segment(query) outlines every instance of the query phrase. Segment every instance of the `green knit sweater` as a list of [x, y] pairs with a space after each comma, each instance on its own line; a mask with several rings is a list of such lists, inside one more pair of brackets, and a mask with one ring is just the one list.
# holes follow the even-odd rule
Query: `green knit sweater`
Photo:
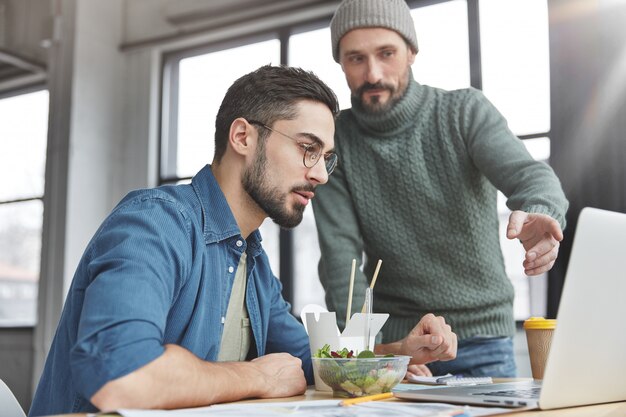
[[395, 341], [405, 336], [424, 314], [431, 313], [443, 316], [460, 339], [478, 335], [514, 335], [513, 304], [514, 290], [506, 274], [499, 241], [496, 188], [506, 194], [509, 209], [551, 215], [563, 226], [568, 203], [551, 168], [543, 163], [534, 161], [523, 144], [508, 128], [505, 120], [480, 91], [473, 89], [446, 91], [411, 82], [405, 95], [393, 109], [381, 115], [366, 114], [353, 100], [353, 108], [342, 112], [338, 118], [335, 143], [340, 163], [327, 184], [317, 189], [313, 203], [322, 254], [319, 266], [320, 279], [326, 291], [326, 300], [329, 311], [336, 311], [341, 323], [346, 315], [351, 259], [361, 260], [365, 252], [364, 274], [359, 271], [355, 280], [353, 312], [360, 311], [365, 291], [378, 259], [383, 261], [374, 292], [374, 311], [391, 313], [383, 331], [383, 342]]

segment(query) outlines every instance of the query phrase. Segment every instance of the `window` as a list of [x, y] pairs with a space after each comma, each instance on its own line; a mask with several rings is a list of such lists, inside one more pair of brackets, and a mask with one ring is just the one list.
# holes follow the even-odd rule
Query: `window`
[[[524, 257], [524, 249], [517, 239], [509, 240], [506, 236], [508, 221], [511, 211], [505, 206], [506, 198], [502, 193], [498, 191], [498, 211], [500, 222], [500, 238], [506, 271], [515, 289], [514, 316], [516, 320], [524, 320], [531, 316], [546, 316], [547, 298], [547, 274], [531, 277], [525, 276], [522, 265]], [[547, 163], [550, 155], [550, 140], [544, 137], [523, 140], [527, 150], [537, 160]]]
[[[280, 43], [276, 38], [258, 41], [240, 42], [225, 48], [216, 47], [205, 53], [193, 51], [170, 57], [166, 64], [166, 73], [170, 77], [164, 82], [170, 87], [165, 98], [167, 102], [163, 112], [164, 125], [161, 155], [160, 183], [187, 181], [204, 166], [212, 161], [214, 152], [215, 119], [222, 101], [228, 88], [236, 79], [266, 64], [280, 65]], [[278, 274], [279, 266], [279, 252], [278, 227], [267, 218], [260, 229], [263, 239], [263, 245], [267, 252], [273, 271]]]
[[[438, 4], [413, 10], [420, 51], [413, 66], [413, 73], [418, 82], [444, 88], [460, 88], [469, 86], [469, 69], [467, 23], [467, 5], [464, 0]], [[289, 65], [302, 67], [314, 72], [336, 92], [342, 109], [351, 107], [349, 90], [340, 66], [334, 61], [330, 52], [330, 28], [326, 27], [292, 35], [289, 39]], [[308, 206], [301, 224], [294, 229], [294, 290], [293, 311], [298, 314], [305, 305], [312, 303], [325, 306], [324, 291], [318, 277], [317, 266], [320, 256], [317, 234], [312, 208]]]
[[200, 55], [173, 59], [168, 65], [176, 68], [177, 78], [171, 80], [178, 83], [172, 91], [173, 109], [177, 109], [173, 131], [168, 138], [172, 145], [170, 154], [164, 150], [161, 171], [162, 177], [190, 178], [213, 158], [214, 148], [215, 118], [228, 87], [239, 77], [254, 70], [263, 65], [280, 63], [280, 46], [278, 40], [273, 39], [265, 41], [252, 43], [227, 49], [214, 51]]
[[[522, 138], [533, 158], [548, 163], [550, 151], [550, 106], [548, 20], [547, 0], [480, 0], [480, 14], [482, 73], [483, 92], [506, 118], [512, 131]], [[498, 193], [501, 243], [507, 272], [514, 286], [516, 294], [514, 309], [515, 318], [520, 321], [532, 315], [546, 315], [547, 273], [537, 277], [526, 277], [521, 266], [524, 255], [523, 248], [517, 240], [511, 241], [506, 238], [506, 227], [510, 213], [506, 205], [504, 196]]]
[[513, 132], [520, 136], [548, 132], [550, 128], [550, 98], [548, 18], [547, 0], [480, 0], [481, 52], [484, 93], [505, 116]]
[[0, 145], [3, 150], [0, 156], [0, 326], [33, 326], [36, 321], [37, 294], [40, 265], [42, 233], [44, 178], [47, 136], [48, 106], [48, 92], [44, 90], [0, 100]]
[[450, 90], [470, 87], [468, 24], [467, 2], [463, 0], [455, 0], [418, 8], [411, 10], [415, 26], [419, 50], [413, 66], [414, 77], [419, 83]]
[[[319, 246], [315, 221], [311, 204], [306, 207], [302, 223], [293, 230], [294, 259], [294, 289], [293, 310], [297, 316], [304, 306], [311, 303], [325, 306], [324, 291], [318, 277], [317, 266], [321, 254]], [[301, 67], [312, 71], [331, 87], [338, 97], [340, 108], [351, 108], [350, 91], [346, 84], [344, 75], [339, 64], [334, 61], [330, 52], [331, 38], [326, 24], [324, 28], [300, 33], [291, 36], [289, 40], [289, 65]]]
[[[418, 82], [445, 89], [480, 87], [507, 119], [512, 129], [524, 141], [532, 156], [539, 160], [548, 162], [550, 148], [549, 137], [549, 85], [547, 0], [472, 0], [422, 1], [407, 1], [412, 8], [420, 50], [413, 66], [413, 75]], [[336, 92], [341, 109], [350, 108], [350, 95], [341, 67], [331, 58], [328, 20], [310, 22], [296, 27], [284, 27], [276, 34], [260, 34], [263, 38], [213, 46], [211, 50], [183, 52], [166, 60], [166, 80], [161, 170], [161, 183], [188, 180], [199, 168], [212, 159], [214, 118], [226, 88], [238, 77], [264, 64], [282, 62], [312, 70]], [[265, 247], [275, 272], [279, 273], [279, 255], [288, 258], [293, 266], [293, 283], [293, 312], [298, 316], [302, 307], [309, 303], [324, 305], [324, 293], [317, 276], [317, 265], [320, 254], [312, 209], [307, 207], [303, 222], [292, 232], [293, 248], [289, 245], [279, 246], [278, 228], [268, 219], [261, 228]], [[507, 240], [504, 233], [509, 213], [504, 203], [504, 196], [499, 195], [502, 244], [507, 272], [516, 290], [515, 317], [519, 320], [527, 318], [530, 314], [541, 314], [545, 309], [546, 278], [526, 278], [521, 267], [523, 252], [518, 242]]]

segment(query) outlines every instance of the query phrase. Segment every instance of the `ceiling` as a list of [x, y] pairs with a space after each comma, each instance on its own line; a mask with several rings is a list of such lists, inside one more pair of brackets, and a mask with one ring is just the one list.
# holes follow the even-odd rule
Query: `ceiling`
[[183, 36], [194, 33], [200, 33], [235, 25], [239, 25], [261, 19], [278, 18], [325, 7], [329, 10], [334, 10], [340, 0], [175, 0], [124, 0], [124, 32], [122, 36], [122, 45], [144, 43], [169, 37]]

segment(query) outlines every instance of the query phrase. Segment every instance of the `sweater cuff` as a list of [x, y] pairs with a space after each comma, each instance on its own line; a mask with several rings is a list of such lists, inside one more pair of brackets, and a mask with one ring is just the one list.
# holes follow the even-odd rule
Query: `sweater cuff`
[[527, 207], [523, 207], [522, 210], [528, 213], [539, 214], [544, 214], [549, 216], [556, 220], [560, 225], [561, 229], [564, 230], [566, 226], [566, 222], [564, 214], [553, 208], [540, 205], [532, 205]]

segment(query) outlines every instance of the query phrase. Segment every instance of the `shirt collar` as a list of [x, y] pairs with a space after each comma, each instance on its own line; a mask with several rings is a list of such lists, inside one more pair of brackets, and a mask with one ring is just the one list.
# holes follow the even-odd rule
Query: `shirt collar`
[[[239, 237], [241, 233], [230, 207], [218, 183], [211, 170], [210, 165], [205, 165], [192, 179], [192, 187], [200, 202], [202, 211], [203, 225], [203, 232], [206, 244], [214, 243], [234, 237]], [[247, 252], [249, 256], [256, 256], [262, 250], [261, 243], [261, 237], [259, 231], [255, 230], [250, 235], [247, 240], [247, 244], [248, 248]]]

